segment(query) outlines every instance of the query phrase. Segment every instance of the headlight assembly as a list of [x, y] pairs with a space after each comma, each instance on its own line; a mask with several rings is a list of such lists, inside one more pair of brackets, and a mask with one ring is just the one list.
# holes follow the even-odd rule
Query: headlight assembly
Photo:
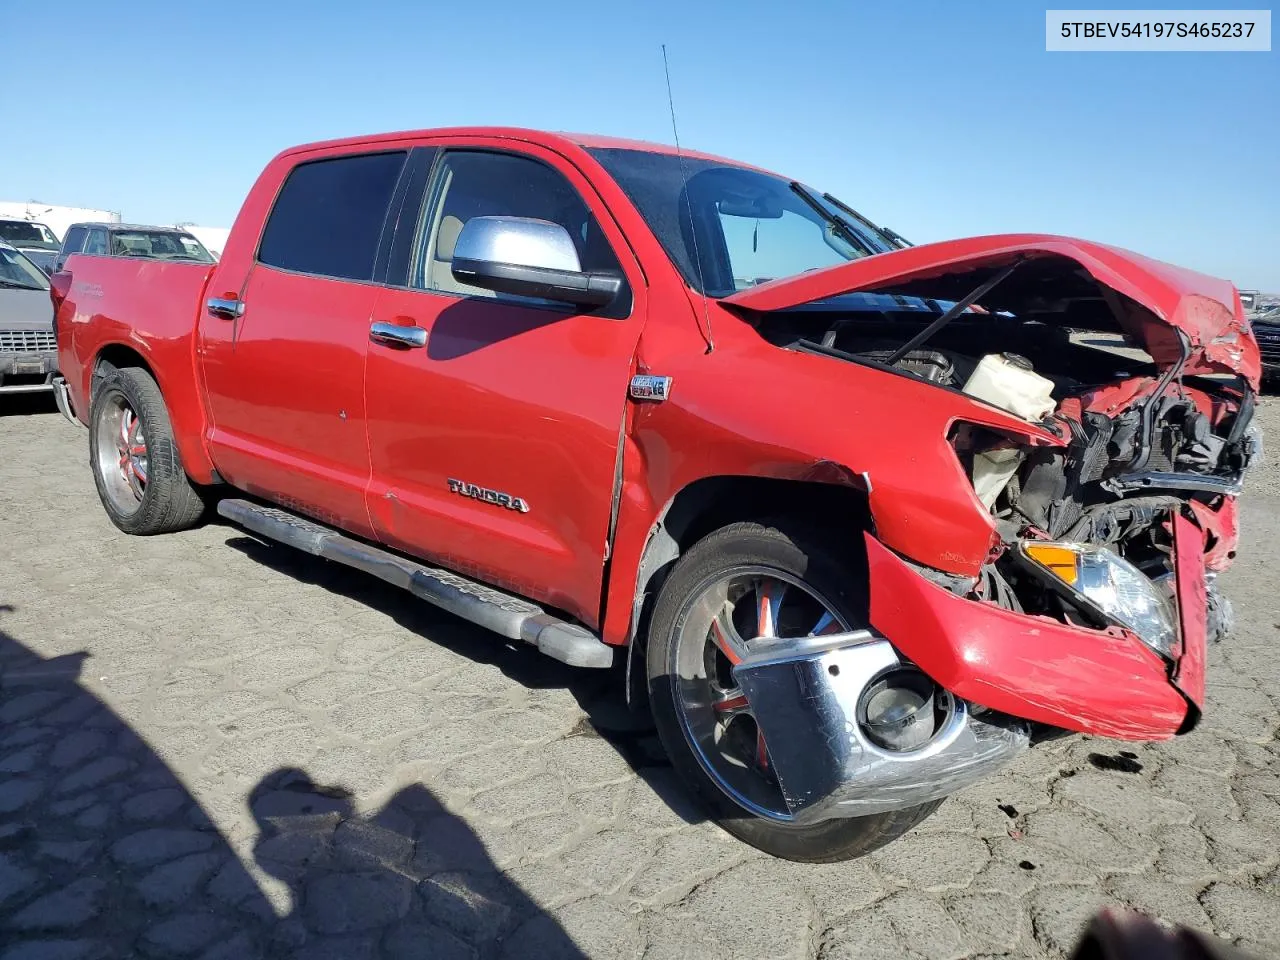
[[1139, 636], [1147, 646], [1171, 660], [1178, 637], [1174, 612], [1170, 602], [1161, 589], [1136, 567], [1107, 548], [1081, 543], [1025, 541], [1021, 544], [1022, 553], [1039, 567], [1088, 602], [1091, 606]]

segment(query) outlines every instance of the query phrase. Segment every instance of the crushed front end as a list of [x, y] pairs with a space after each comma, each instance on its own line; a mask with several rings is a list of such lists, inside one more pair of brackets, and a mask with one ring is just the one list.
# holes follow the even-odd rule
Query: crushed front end
[[[1222, 639], [1229, 627], [1228, 607], [1212, 579], [1234, 559], [1237, 539], [1236, 502], [1245, 470], [1260, 455], [1261, 437], [1251, 426], [1253, 392], [1237, 385], [1177, 383], [1164, 378], [1141, 377], [1065, 396], [1053, 416], [1066, 438], [1065, 446], [1027, 449], [1016, 438], [960, 423], [950, 438], [970, 477], [984, 485], [983, 498], [995, 521], [1001, 548], [983, 570], [978, 594], [1018, 610], [1051, 616], [1064, 622], [1101, 627], [1111, 622], [1140, 634], [1151, 647], [1170, 657], [1177, 646], [1175, 520], [1180, 517], [1202, 532], [1201, 552], [1208, 577], [1210, 640]], [[992, 460], [1008, 465], [1002, 475], [991, 468]]]
[[[1070, 628], [1137, 640], [1192, 707], [1175, 729], [1187, 730], [1197, 718], [1204, 691], [1204, 644], [1222, 639], [1231, 630], [1231, 608], [1215, 579], [1234, 559], [1237, 543], [1237, 497], [1247, 468], [1261, 455], [1261, 436], [1251, 423], [1255, 393], [1242, 378], [1183, 378], [1176, 364], [1160, 375], [1135, 376], [1100, 386], [1066, 386], [1046, 422], [1063, 433], [1063, 445], [1028, 447], [1016, 437], [959, 422], [949, 438], [994, 521], [997, 541], [967, 596], [1017, 614], [1050, 620]], [[1114, 735], [1153, 735], [1157, 730], [1111, 730]], [[1097, 724], [1078, 723], [1075, 728], [1098, 730]], [[1134, 684], [1115, 677], [1129, 692]]]
[[[876, 370], [880, 392], [900, 400], [902, 431], [914, 430], [935, 414], [940, 436], [906, 435], [898, 450], [914, 467], [903, 472], [882, 457], [879, 489], [875, 467], [865, 473], [874, 526], [865, 536], [871, 633], [898, 657], [891, 670], [917, 670], [932, 682], [927, 736], [902, 746], [872, 744], [866, 714], [874, 683], [891, 669], [865, 677], [857, 693], [833, 694], [831, 680], [799, 682], [818, 660], [784, 672], [792, 702], [804, 691], [824, 690], [806, 701], [809, 714], [822, 716], [832, 702], [846, 704], [821, 739], [844, 747], [843, 779], [811, 765], [833, 764], [828, 749], [789, 772], [795, 809], [820, 808], [845, 817], [892, 797], [897, 776], [915, 801], [942, 795], [1008, 761], [1027, 740], [1070, 730], [1130, 740], [1163, 740], [1195, 726], [1204, 700], [1206, 646], [1231, 632], [1231, 609], [1215, 579], [1236, 556], [1238, 495], [1248, 468], [1261, 456], [1261, 436], [1251, 421], [1261, 369], [1257, 350], [1231, 286], [1107, 248], [1054, 238], [984, 238], [966, 259], [927, 258], [922, 248], [889, 255], [910, 266], [895, 276], [885, 267], [858, 287], [848, 279], [874, 265], [846, 265], [844, 288], [835, 277], [805, 280], [810, 301], [786, 303], [781, 290], [741, 294], [764, 338], [791, 350]], [[909, 772], [928, 770], [934, 750], [947, 753], [950, 790], [912, 779]], [[983, 518], [985, 549], [964, 525], [965, 543], [952, 543], [956, 517]], [[963, 713], [966, 750], [944, 741]], [[857, 788], [857, 776], [885, 780], [879, 795]], [[799, 748], [800, 741], [781, 720], [773, 726]], [[940, 441], [948, 447], [952, 470], [935, 451]], [[940, 534], [930, 543], [923, 526], [934, 521]], [[954, 487], [968, 482], [963, 507]], [[909, 703], [910, 681], [896, 695]], [[897, 389], [902, 377], [919, 385]]]

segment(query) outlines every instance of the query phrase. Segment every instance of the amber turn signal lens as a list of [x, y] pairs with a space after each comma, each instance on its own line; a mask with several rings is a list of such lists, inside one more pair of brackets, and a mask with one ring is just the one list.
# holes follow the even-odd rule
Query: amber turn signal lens
[[1077, 562], [1077, 553], [1069, 548], [1054, 544], [1046, 544], [1026, 543], [1024, 547], [1026, 554], [1049, 570], [1062, 581], [1074, 586], [1078, 581]]

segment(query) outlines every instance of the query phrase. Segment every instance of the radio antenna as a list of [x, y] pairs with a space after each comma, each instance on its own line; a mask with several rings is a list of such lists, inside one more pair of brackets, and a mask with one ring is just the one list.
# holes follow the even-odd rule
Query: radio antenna
[[707, 345], [706, 353], [711, 353], [714, 349], [707, 295], [701, 260], [698, 248], [696, 225], [694, 219], [691, 200], [688, 191], [688, 176], [680, 143], [673, 98], [666, 47], [664, 43], [661, 46], [671, 120], [676, 151], [681, 173], [683, 190], [690, 221], [690, 233], [694, 263], [698, 278], [702, 303], [704, 325], [700, 326], [700, 331]]

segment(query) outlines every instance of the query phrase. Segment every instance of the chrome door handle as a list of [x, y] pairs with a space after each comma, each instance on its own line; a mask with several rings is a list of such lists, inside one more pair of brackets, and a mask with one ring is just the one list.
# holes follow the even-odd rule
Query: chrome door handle
[[210, 314], [221, 319], [234, 320], [243, 316], [245, 309], [244, 303], [236, 298], [211, 298], [207, 300], [206, 307]]
[[426, 346], [428, 333], [426, 329], [416, 326], [406, 326], [384, 322], [373, 322], [370, 327], [370, 341], [387, 345], [420, 348]]

